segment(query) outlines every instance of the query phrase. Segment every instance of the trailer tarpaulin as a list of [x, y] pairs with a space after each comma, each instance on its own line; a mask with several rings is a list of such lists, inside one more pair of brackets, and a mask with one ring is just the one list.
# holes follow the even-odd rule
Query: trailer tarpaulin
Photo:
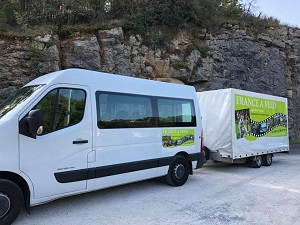
[[288, 151], [289, 146], [288, 129], [288, 113], [287, 100], [286, 98], [257, 93], [235, 89], [223, 89], [197, 93], [202, 114], [205, 145], [212, 151], [218, 151], [221, 157], [238, 158], [242, 158], [255, 155], [281, 151]]

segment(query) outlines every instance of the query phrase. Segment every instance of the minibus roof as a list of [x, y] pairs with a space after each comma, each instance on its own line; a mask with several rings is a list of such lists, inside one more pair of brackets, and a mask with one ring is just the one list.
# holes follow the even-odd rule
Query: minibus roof
[[91, 89], [95, 91], [99, 90], [103, 91], [116, 92], [131, 93], [144, 95], [172, 97], [183, 98], [187, 98], [192, 99], [196, 95], [195, 88], [192, 86], [156, 81], [150, 80], [119, 75], [100, 72], [87, 70], [83, 69], [67, 69], [47, 74], [37, 78], [27, 84], [26, 86], [33, 85], [44, 84], [50, 86], [57, 84], [65, 84], [82, 85], [87, 86]]

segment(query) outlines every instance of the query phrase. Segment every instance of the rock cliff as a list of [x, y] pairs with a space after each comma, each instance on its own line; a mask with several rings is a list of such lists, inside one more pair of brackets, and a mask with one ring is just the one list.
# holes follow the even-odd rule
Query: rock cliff
[[240, 89], [280, 96], [287, 97], [289, 101], [289, 135], [292, 140], [300, 140], [300, 134], [298, 117], [300, 110], [300, 29], [287, 27], [271, 28], [264, 34], [255, 35], [249, 34], [247, 30], [241, 29], [237, 26], [226, 25], [220, 35], [212, 35], [203, 30], [196, 37], [184, 32], [177, 35], [170, 44], [158, 47], [155, 43], [140, 35], [124, 34], [122, 27], [108, 30], [101, 30], [92, 34], [74, 33], [68, 37], [60, 38], [56, 35], [44, 35], [36, 37], [35, 40], [26, 39], [24, 40], [0, 38], [0, 101], [4, 100], [14, 91], [32, 79], [46, 73], [62, 69], [74, 67], [144, 78], [193, 85], [199, 91], [232, 87]]

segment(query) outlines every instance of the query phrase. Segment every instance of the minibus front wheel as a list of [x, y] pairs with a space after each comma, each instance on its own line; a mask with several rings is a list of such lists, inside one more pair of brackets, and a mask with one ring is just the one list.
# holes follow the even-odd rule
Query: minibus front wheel
[[21, 190], [18, 185], [9, 180], [4, 179], [0, 179], [0, 224], [3, 225], [8, 225], [12, 223], [18, 216], [23, 206], [24, 198], [23, 199], [23, 194]]
[[169, 185], [174, 186], [182, 186], [187, 180], [190, 172], [190, 168], [189, 164], [187, 160], [184, 156], [180, 155], [176, 155], [172, 163], [169, 168], [168, 174], [166, 176], [166, 180]]

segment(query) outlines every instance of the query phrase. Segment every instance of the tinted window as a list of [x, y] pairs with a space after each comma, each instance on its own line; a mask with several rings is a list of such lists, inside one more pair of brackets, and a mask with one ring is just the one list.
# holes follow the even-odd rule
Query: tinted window
[[82, 120], [84, 114], [86, 94], [85, 91], [77, 89], [67, 89], [60, 88], [62, 89], [55, 89], [48, 93], [34, 108], [42, 111], [44, 123], [44, 128], [43, 134], [45, 134], [68, 127], [74, 125], [78, 123]]
[[96, 97], [97, 97], [98, 123], [98, 128], [124, 128], [145, 127], [149, 127], [153, 126], [154, 119], [153, 117], [151, 97], [134, 95], [113, 93], [97, 92]]
[[192, 126], [196, 126], [195, 112], [194, 109], [193, 101], [191, 100], [172, 99], [166, 98], [161, 98], [157, 100], [158, 112], [158, 126], [163, 127], [179, 127]]

